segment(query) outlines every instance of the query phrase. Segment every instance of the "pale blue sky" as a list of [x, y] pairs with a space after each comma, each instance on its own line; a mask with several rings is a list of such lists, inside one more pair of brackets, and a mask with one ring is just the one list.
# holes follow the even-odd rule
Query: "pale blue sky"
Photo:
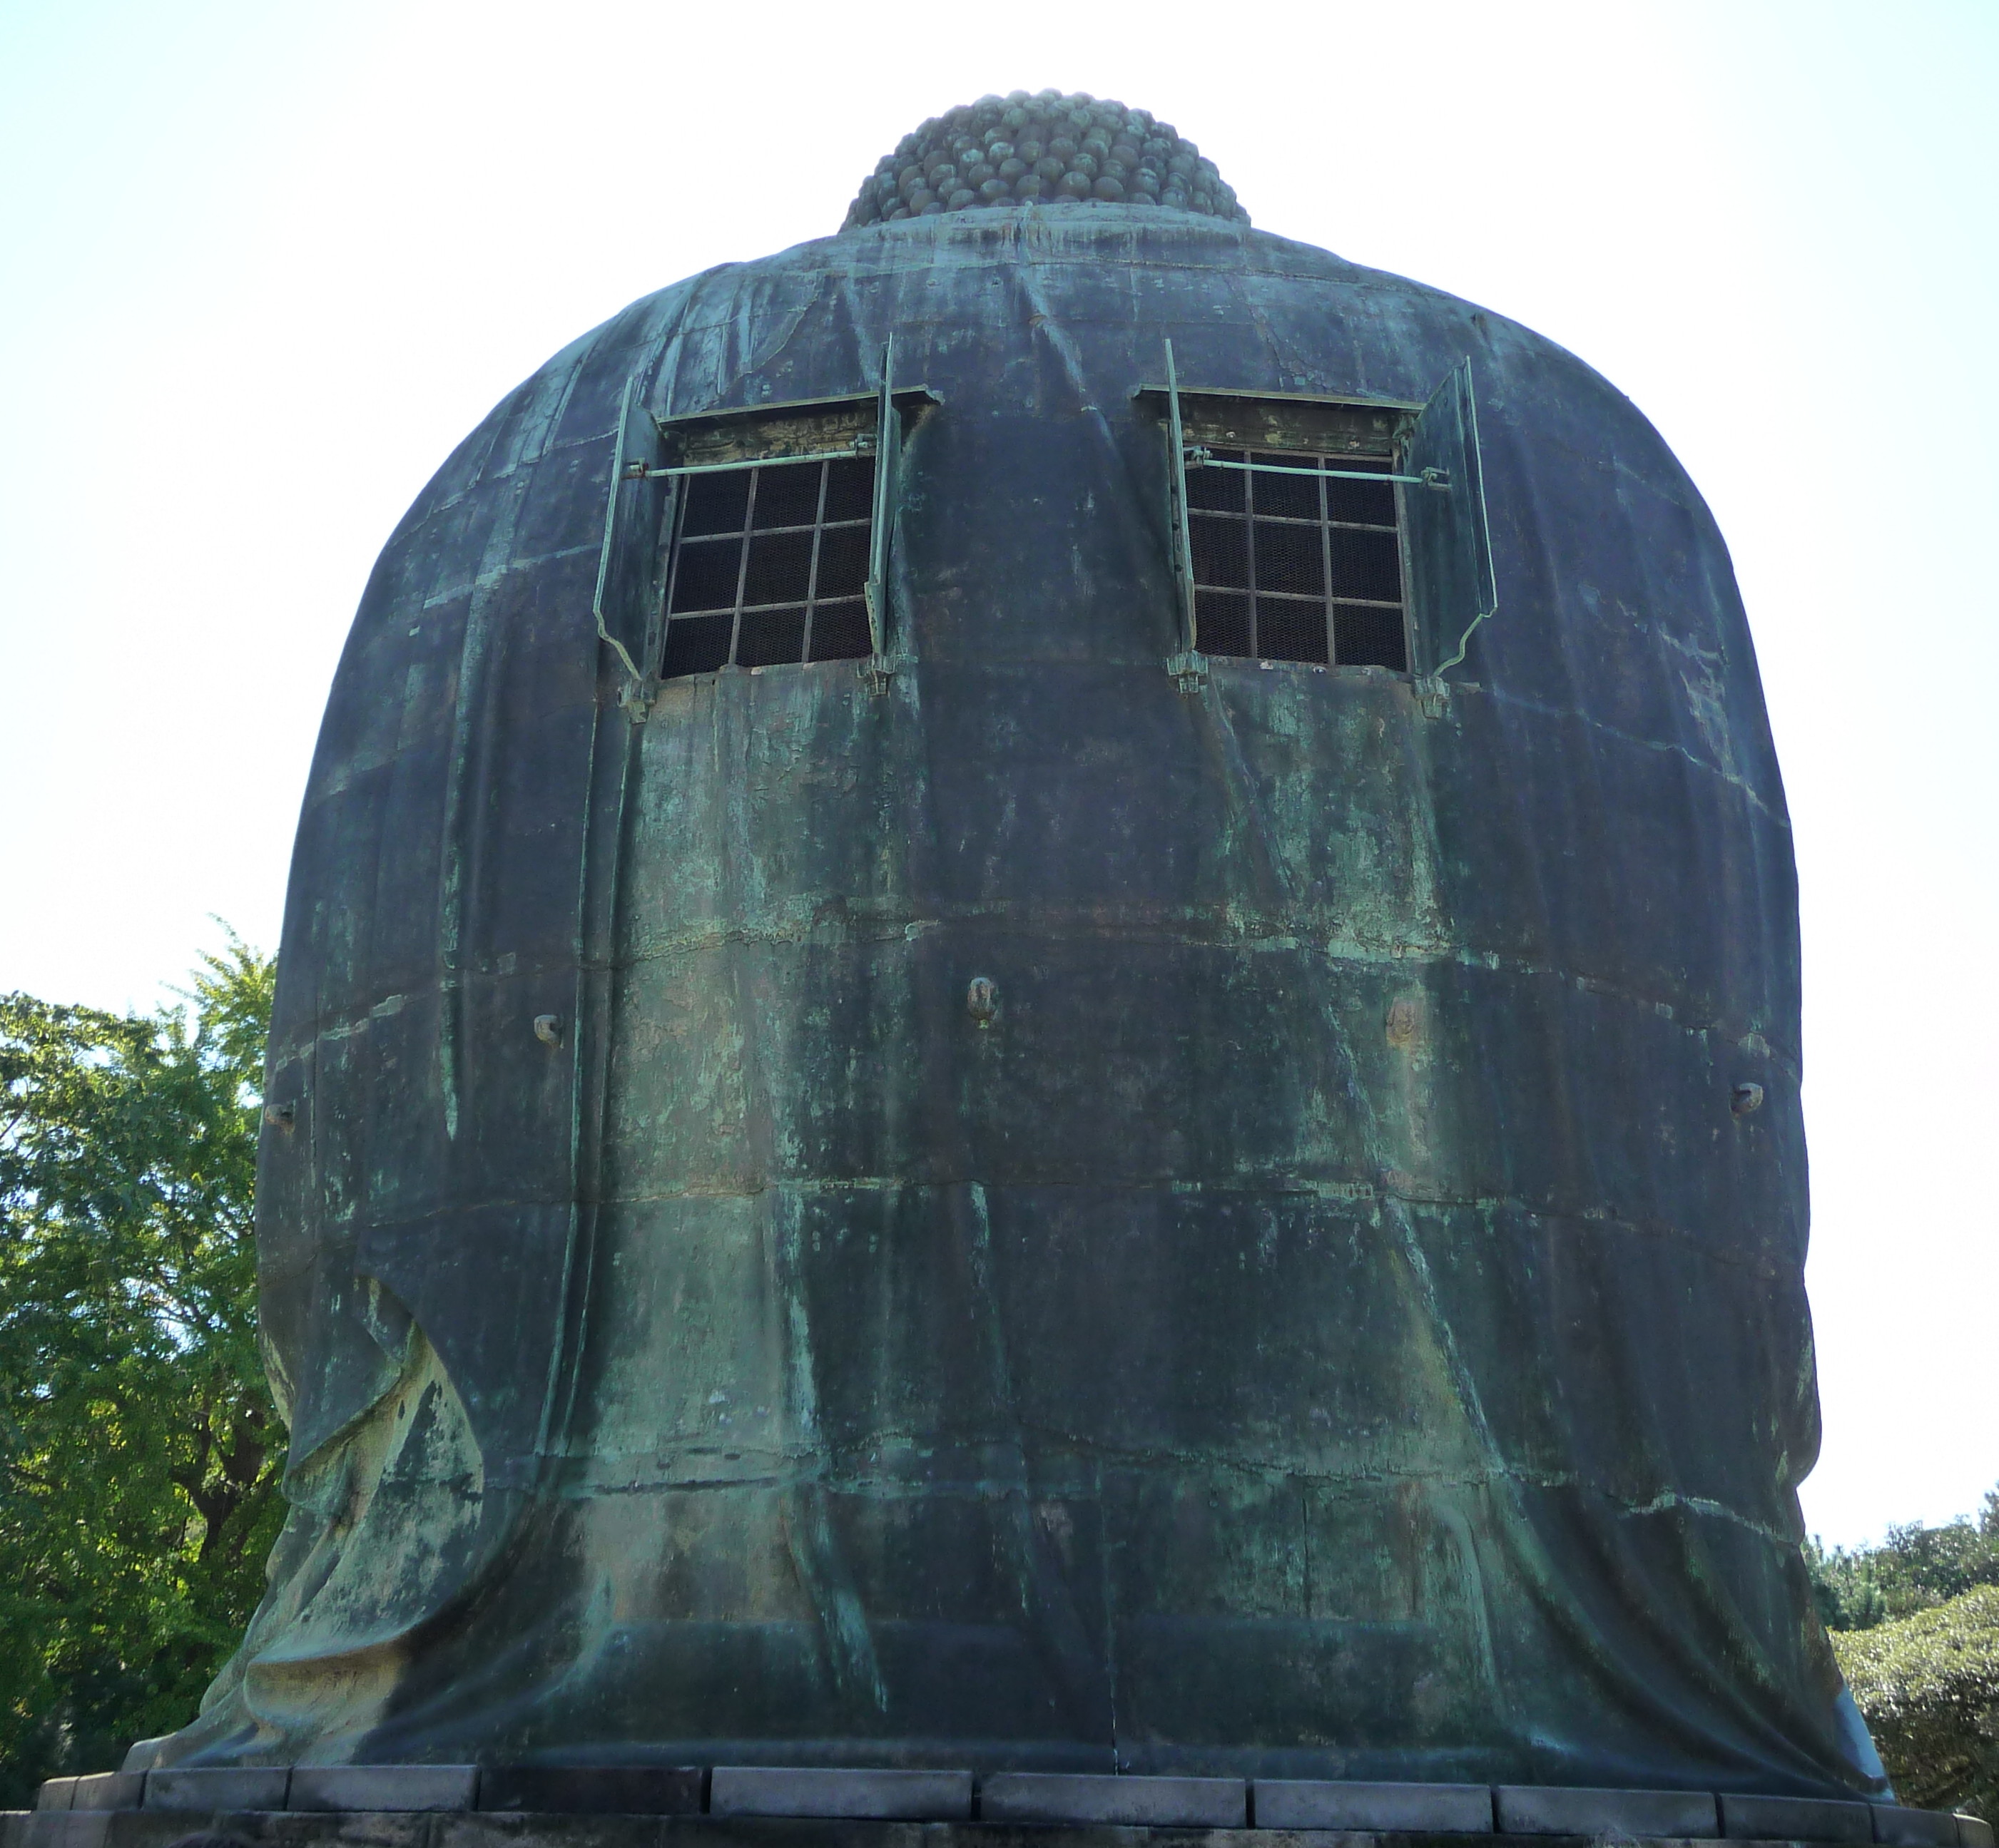
[[1260, 225], [1452, 289], [1533, 325], [1598, 365], [1657, 422], [1714, 506], [1747, 595], [1796, 829], [1803, 906], [1816, 1314], [1828, 1441], [1805, 1507], [1829, 1540], [1970, 1511], [1999, 1476], [1998, 1227], [1983, 1156], [1999, 1109], [1996, 542], [1999, 3], [1696, 5], [1226, 4], [1207, 9], [594, 4], [0, 1], [0, 784], [7, 791], [0, 985], [111, 1005], [151, 1005], [226, 916], [254, 941], [275, 943], [296, 805], [328, 678], [369, 562], [407, 503], [454, 443], [546, 355], [635, 296], [715, 261], [760, 254], [835, 227], [861, 173], [920, 118], [993, 89], [1080, 87], [1166, 115], [1216, 157]]

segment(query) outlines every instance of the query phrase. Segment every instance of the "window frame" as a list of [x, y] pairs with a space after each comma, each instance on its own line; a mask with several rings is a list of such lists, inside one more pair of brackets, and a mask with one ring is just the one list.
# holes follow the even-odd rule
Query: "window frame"
[[[886, 586], [906, 427], [940, 399], [926, 387], [894, 384], [892, 348], [883, 353], [882, 384], [876, 389], [813, 399], [715, 408], [670, 417], [632, 410], [639, 375], [628, 377], [619, 412], [594, 611], [598, 635], [618, 658], [625, 676], [619, 700], [643, 718], [660, 691], [688, 480], [700, 475], [868, 458], [874, 463], [874, 486], [868, 514], [868, 559], [862, 596], [868, 620], [869, 654], [767, 664], [824, 667], [851, 662], [878, 691], [895, 669]], [[676, 679], [701, 679], [733, 669], [740, 635], [743, 581], [739, 574], [728, 663]], [[813, 525], [816, 546], [825, 528], [825, 473]], [[742, 570], [747, 569], [752, 511], [746, 507]], [[643, 566], [636, 555], [637, 533], [646, 535]]]
[[[699, 471], [678, 477], [669, 515], [663, 521], [663, 604], [657, 670], [662, 680], [695, 677], [730, 667], [829, 665], [833, 660], [864, 659], [882, 652], [873, 621], [868, 620], [866, 648], [817, 659], [810, 658], [819, 615], [840, 607], [866, 613], [870, 559], [864, 557], [851, 590], [832, 599], [819, 594], [829, 535], [860, 531], [870, 555], [878, 514], [879, 460], [871, 441], [842, 448], [693, 465]], [[693, 553], [730, 545], [733, 548], [734, 581], [728, 601], [708, 609], [676, 611], [674, 600]], [[752, 602], [757, 546], [800, 535], [807, 541], [803, 579], [797, 595]], [[668, 652], [676, 625], [727, 618], [729, 634], [723, 662], [712, 668], [667, 671]], [[739, 527], [733, 532], [687, 531], [688, 519], [699, 502], [698, 484], [738, 476], [744, 479]], [[760, 663], [741, 659], [759, 618], [778, 616], [793, 609], [799, 611], [798, 656]], [[801, 514], [774, 525], [764, 522], [765, 498], [775, 478], [809, 469], [816, 476], [810, 510], [785, 509]], [[857, 517], [830, 519], [833, 465], [865, 461], [870, 466], [867, 500]]]
[[[1200, 649], [1190, 517], [1187, 475], [1200, 452], [1218, 445], [1242, 450], [1245, 461], [1228, 465], [1260, 472], [1252, 456], [1290, 451], [1330, 459], [1342, 454], [1388, 462], [1388, 471], [1365, 473], [1394, 485], [1405, 664], [1399, 676], [1440, 697], [1442, 672], [1462, 663], [1471, 634], [1498, 610], [1471, 361], [1454, 366], [1426, 403], [1340, 394], [1308, 394], [1183, 384], [1179, 379], [1171, 341], [1163, 342], [1166, 384], [1137, 387], [1132, 397], [1159, 418], [1168, 450], [1166, 513], [1180, 621], [1179, 649], [1166, 663], [1185, 691], [1198, 684], [1213, 661], [1232, 659], [1341, 672], [1332, 628], [1338, 599], [1329, 577], [1324, 594], [1329, 616], [1328, 660], [1323, 663], [1256, 655], [1210, 656]], [[1253, 499], [1245, 495], [1245, 526], [1253, 519]]]

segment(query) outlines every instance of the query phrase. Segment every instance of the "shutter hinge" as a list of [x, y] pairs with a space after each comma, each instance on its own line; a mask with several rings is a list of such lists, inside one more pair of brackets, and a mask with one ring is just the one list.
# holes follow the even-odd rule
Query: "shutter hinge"
[[900, 663], [895, 657], [875, 652], [856, 663], [857, 673], [871, 693], [878, 695], [885, 694]]
[[1179, 690], [1184, 695], [1197, 691], [1207, 678], [1207, 664], [1205, 656], [1197, 650], [1187, 650], [1169, 657], [1166, 663], [1166, 671], [1175, 678]]

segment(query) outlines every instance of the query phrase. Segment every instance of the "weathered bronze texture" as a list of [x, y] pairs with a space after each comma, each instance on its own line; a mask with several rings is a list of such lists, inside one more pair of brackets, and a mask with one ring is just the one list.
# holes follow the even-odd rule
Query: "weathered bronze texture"
[[[265, 1334], [293, 1430], [287, 1524], [265, 1603], [201, 1718], [133, 1763], [837, 1763], [1592, 1785], [1834, 1796], [1884, 1788], [1811, 1607], [1794, 1488], [1815, 1455], [1792, 843], [1745, 619], [1722, 538], [1687, 476], [1632, 404], [1569, 353], [1462, 300], [1212, 216], [1116, 205], [1082, 213], [1027, 206], [878, 224], [690, 280], [639, 303], [552, 359], [447, 461], [383, 552], [334, 683], [300, 827], [279, 970], [259, 1208]], [[1502, 607], [1444, 678], [1187, 657], [1176, 594], [1159, 387], [1169, 337], [1181, 389], [1417, 405], [1470, 356]], [[667, 511], [653, 420], [875, 393], [892, 335], [902, 454], [875, 657], [653, 680]]]

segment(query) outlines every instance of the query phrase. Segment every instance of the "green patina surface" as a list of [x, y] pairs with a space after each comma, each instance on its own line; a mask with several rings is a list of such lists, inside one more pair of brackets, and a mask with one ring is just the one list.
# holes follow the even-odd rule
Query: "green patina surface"
[[[1090, 214], [994, 210], [865, 228], [651, 297], [549, 363], [449, 462], [385, 553], [335, 687], [300, 832], [276, 1022], [262, 1201], [267, 1335], [293, 1415], [293, 1514], [265, 1606], [200, 1722], [139, 1755], [157, 1763], [337, 1760], [907, 1763], [1841, 1791], [1879, 1787], [1809, 1604], [1793, 1490], [1814, 1451], [1790, 846], [1744, 622], [1721, 542], [1683, 473], [1625, 400], [1558, 348], [1459, 302], [1281, 241], [1182, 213], [1111, 206]], [[1505, 607], [1439, 690], [1394, 673], [1218, 659], [1184, 676], [1156, 386], [1166, 337], [1198, 415], [1235, 417], [1228, 393], [1370, 400], [1390, 431], [1471, 354]], [[635, 661], [657, 645], [662, 504], [649, 477], [600, 541], [636, 421], [866, 394], [889, 335], [910, 400], [882, 613], [885, 659], [705, 674], [632, 690], [593, 617]], [[1443, 661], [1463, 613], [1419, 607], [1420, 659]]]

